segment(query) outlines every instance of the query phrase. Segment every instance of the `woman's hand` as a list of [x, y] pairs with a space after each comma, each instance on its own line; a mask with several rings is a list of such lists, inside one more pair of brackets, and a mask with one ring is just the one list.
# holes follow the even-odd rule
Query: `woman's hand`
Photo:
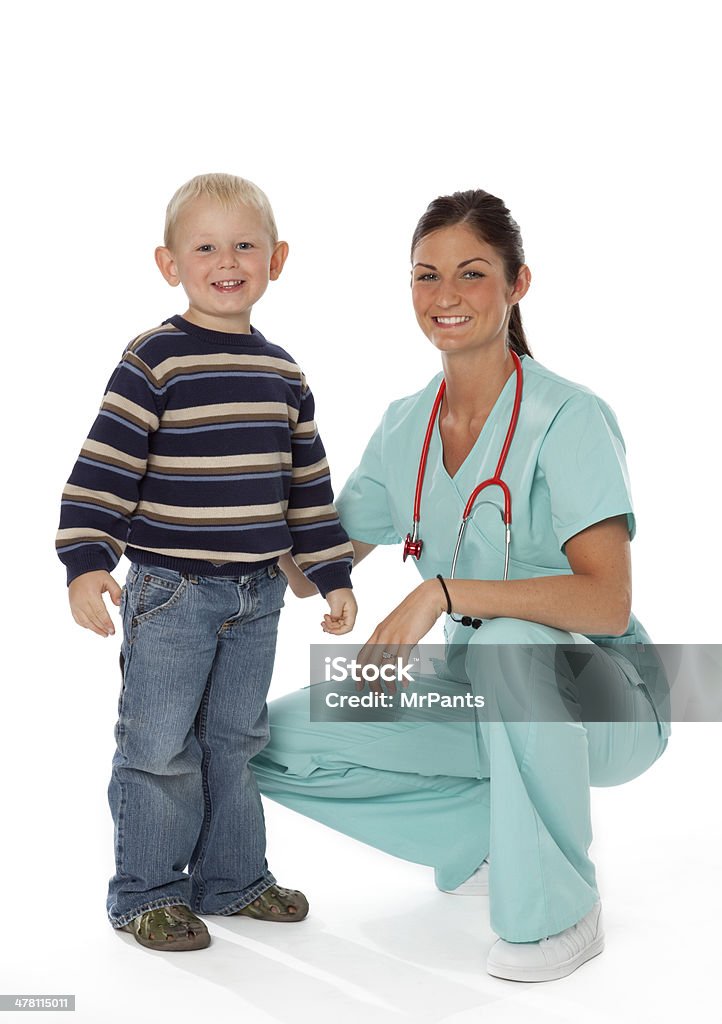
[[[355, 659], [361, 664], [374, 664], [380, 666], [391, 657], [396, 664], [396, 659], [408, 660], [411, 650], [431, 629], [436, 621], [446, 611], [446, 602], [442, 589], [437, 580], [426, 580], [410, 593], [377, 627]], [[391, 682], [388, 686], [390, 692], [395, 692], [395, 685]], [[356, 689], [363, 689], [363, 682], [357, 682]]]

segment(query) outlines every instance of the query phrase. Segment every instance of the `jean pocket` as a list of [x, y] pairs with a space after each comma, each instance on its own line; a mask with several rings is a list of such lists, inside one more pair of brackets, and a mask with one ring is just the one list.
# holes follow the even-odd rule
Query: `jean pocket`
[[156, 575], [151, 572], [141, 572], [136, 579], [135, 584], [133, 625], [137, 624], [148, 619], [173, 606], [178, 602], [188, 586], [188, 579], [179, 575], [174, 578]]

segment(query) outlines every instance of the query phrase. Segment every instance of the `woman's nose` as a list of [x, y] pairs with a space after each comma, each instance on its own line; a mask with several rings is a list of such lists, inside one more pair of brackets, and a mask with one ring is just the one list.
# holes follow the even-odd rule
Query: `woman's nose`
[[436, 298], [437, 305], [446, 309], [459, 303], [459, 294], [454, 282], [440, 282]]

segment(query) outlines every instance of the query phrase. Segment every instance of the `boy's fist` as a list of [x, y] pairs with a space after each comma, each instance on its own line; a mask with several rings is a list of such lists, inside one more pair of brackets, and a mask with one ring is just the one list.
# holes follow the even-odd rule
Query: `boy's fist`
[[102, 596], [106, 591], [116, 606], [120, 605], [122, 590], [111, 574], [104, 570], [98, 570], [81, 574], [70, 583], [68, 593], [71, 610], [74, 620], [81, 626], [89, 629], [101, 636], [106, 637], [116, 632]]
[[321, 625], [324, 632], [341, 635], [351, 631], [354, 625], [357, 613], [357, 604], [351, 588], [339, 588], [326, 594], [326, 600], [329, 606], [330, 612], [325, 614]]

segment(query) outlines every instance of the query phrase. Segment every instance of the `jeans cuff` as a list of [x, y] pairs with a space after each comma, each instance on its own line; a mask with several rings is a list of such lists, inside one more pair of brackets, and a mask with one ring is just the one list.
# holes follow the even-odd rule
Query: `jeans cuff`
[[205, 913], [212, 913], [222, 916], [230, 916], [247, 906], [260, 895], [275, 884], [276, 880], [270, 871], [266, 871], [259, 881], [246, 891], [242, 897], [237, 899], [227, 906], [216, 911], [205, 911]]
[[131, 911], [125, 913], [115, 918], [109, 915], [109, 919], [112, 926], [116, 929], [122, 928], [136, 917], [146, 912], [163, 907], [176, 906], [181, 905], [191, 909], [190, 905], [187, 901], [181, 900], [176, 897], [169, 896], [146, 903]]

